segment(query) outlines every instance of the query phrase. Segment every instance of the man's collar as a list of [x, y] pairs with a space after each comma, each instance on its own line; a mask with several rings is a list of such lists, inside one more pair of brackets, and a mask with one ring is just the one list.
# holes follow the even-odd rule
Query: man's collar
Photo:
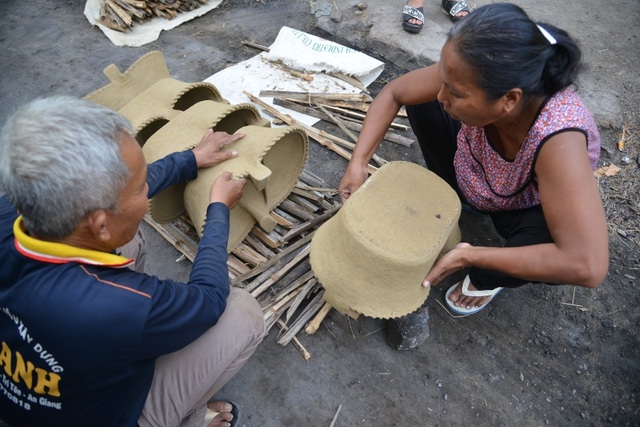
[[132, 264], [134, 260], [110, 253], [80, 248], [64, 244], [39, 240], [28, 235], [21, 216], [15, 220], [13, 228], [16, 249], [23, 255], [29, 258], [43, 262], [57, 264], [61, 264], [71, 262], [94, 265], [99, 265], [111, 267], [126, 267]]

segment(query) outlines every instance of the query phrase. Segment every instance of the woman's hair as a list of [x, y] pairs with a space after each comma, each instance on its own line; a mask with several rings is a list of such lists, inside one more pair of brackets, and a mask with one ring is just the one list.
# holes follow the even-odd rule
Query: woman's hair
[[92, 211], [99, 209], [118, 209], [118, 195], [131, 177], [129, 169], [122, 157], [119, 137], [132, 131], [130, 123], [117, 113], [95, 103], [75, 98], [62, 96], [35, 100], [20, 108], [5, 124], [0, 140], [0, 180], [10, 200], [23, 216], [24, 222], [29, 232], [40, 238], [61, 239], [72, 233], [82, 218]]
[[[568, 33], [550, 24], [533, 22], [520, 7], [507, 3], [495, 3], [478, 8], [451, 28], [447, 38], [457, 52], [477, 73], [476, 83], [485, 91], [489, 99], [495, 100], [514, 88], [522, 88], [525, 97], [542, 96], [549, 96], [573, 84], [581, 67], [581, 54], [580, 49]], [[538, 25], [548, 32], [551, 40], [548, 39]], [[554, 38], [556, 43], [552, 44]]]

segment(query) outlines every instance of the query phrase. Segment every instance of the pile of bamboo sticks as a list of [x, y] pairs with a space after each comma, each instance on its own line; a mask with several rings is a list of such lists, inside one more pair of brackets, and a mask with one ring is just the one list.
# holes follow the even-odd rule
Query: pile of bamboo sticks
[[[304, 169], [290, 196], [270, 213], [277, 223], [272, 233], [267, 233], [256, 225], [247, 237], [227, 258], [231, 285], [247, 290], [257, 299], [263, 310], [268, 330], [277, 324], [283, 331], [277, 342], [284, 346], [293, 343], [307, 361], [311, 356], [295, 336], [304, 329], [308, 333], [314, 333], [331, 307], [322, 300], [323, 290], [313, 275], [308, 258], [311, 239], [315, 230], [338, 211], [342, 204], [333, 200], [336, 190], [327, 187], [323, 180]], [[188, 216], [184, 215], [166, 225], [157, 223], [147, 214], [144, 219], [191, 262], [195, 258], [199, 238]]]
[[136, 23], [141, 24], [156, 16], [167, 19], [171, 19], [177, 16], [179, 12], [186, 12], [197, 8], [202, 4], [206, 3], [207, 0], [102, 0], [99, 23], [114, 30], [124, 32]]

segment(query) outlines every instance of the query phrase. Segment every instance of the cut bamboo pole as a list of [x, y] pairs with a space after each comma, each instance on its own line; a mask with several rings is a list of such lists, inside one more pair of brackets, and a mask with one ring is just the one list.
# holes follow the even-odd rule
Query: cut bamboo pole
[[246, 273], [245, 275], [237, 277], [230, 284], [235, 285], [251, 277], [253, 277], [265, 271], [269, 268], [279, 263], [284, 258], [296, 252], [297, 250], [310, 241], [315, 232], [313, 231], [292, 244], [274, 257], [273, 257], [263, 264]]
[[312, 220], [315, 216], [311, 213], [305, 209], [288, 198], [280, 204], [280, 209], [284, 210], [284, 211], [305, 221]]
[[[311, 107], [287, 100], [278, 98], [274, 98], [273, 101], [274, 105], [278, 105], [303, 114], [321, 119], [331, 123], [335, 123], [330, 116], [312, 107]], [[382, 139], [395, 143], [407, 147], [412, 146], [413, 140], [398, 134], [392, 131], [387, 131]], [[343, 125], [348, 129], [352, 131], [359, 132], [362, 130], [362, 123], [360, 120], [356, 121], [352, 121], [347, 119], [348, 120], [342, 120]]]
[[317, 225], [322, 223], [331, 217], [339, 210], [342, 205], [338, 204], [331, 209], [320, 215], [310, 220], [291, 230], [286, 234], [281, 237], [282, 242], [285, 243], [291, 239], [311, 229]]
[[302, 287], [294, 300], [287, 309], [286, 320], [288, 322], [302, 302], [307, 296], [307, 295], [315, 285], [318, 279], [312, 278], [305, 283], [304, 287]]
[[255, 298], [261, 294], [272, 285], [276, 282], [283, 276], [292, 268], [309, 255], [310, 249], [310, 245], [307, 245], [288, 263], [280, 270], [251, 292], [251, 293]]
[[314, 273], [310, 270], [305, 273], [293, 281], [282, 289], [276, 294], [261, 301], [261, 305], [264, 308], [273, 309], [273, 311], [277, 311], [283, 306], [277, 303], [286, 297], [290, 294], [295, 291], [305, 283], [314, 277]]
[[258, 226], [254, 226], [251, 232], [255, 236], [259, 239], [269, 247], [273, 249], [277, 248], [282, 245], [280, 245], [278, 238], [274, 233], [267, 233]]
[[313, 187], [326, 187], [326, 182], [322, 179], [311, 172], [310, 172], [305, 169], [303, 169], [300, 175], [299, 179], [303, 182]]
[[270, 50], [269, 48], [252, 42], [245, 40], [244, 39], [241, 43], [245, 45], [259, 49], [266, 52], [269, 52]]
[[305, 332], [310, 335], [315, 333], [328, 313], [329, 313], [332, 307], [329, 303], [325, 303], [323, 307], [319, 310], [315, 317], [308, 323], [305, 328]]
[[182, 253], [192, 262], [195, 258], [197, 247], [189, 244], [179, 236], [176, 230], [169, 228], [169, 224], [162, 226], [153, 220], [148, 213], [144, 215], [143, 219], [157, 231], [162, 236], [173, 245], [176, 249]]
[[334, 93], [324, 93], [320, 92], [316, 93], [310, 92], [281, 91], [277, 90], [261, 90], [259, 94], [260, 97], [265, 97], [290, 98], [302, 100], [310, 102], [318, 101], [321, 102], [329, 100], [357, 101], [366, 102], [371, 101], [371, 97], [365, 94]]
[[[302, 128], [307, 132], [308, 136], [315, 140], [325, 147], [340, 155], [348, 160], [352, 159], [350, 153], [339, 147], [331, 141], [320, 135], [320, 131], [297, 121], [288, 115], [280, 113], [278, 110], [267, 104], [258, 98], [247, 92], [243, 91], [244, 94], [253, 102], [260, 106], [271, 115], [278, 118], [284, 122], [291, 126], [297, 126]], [[377, 170], [375, 166], [368, 165], [368, 172], [371, 174]]]
[[[311, 355], [295, 336], [292, 339], [293, 344], [298, 350], [301, 354], [305, 361], [306, 361], [310, 360], [311, 356]], [[288, 327], [286, 325], [282, 320], [277, 320], [278, 323], [284, 331], [288, 331]]]
[[355, 77], [347, 75], [343, 73], [339, 73], [335, 72], [331, 74], [331, 75], [350, 84], [355, 87], [361, 90], [368, 95], [370, 95], [370, 92], [368, 90], [360, 80]]
[[[354, 112], [343, 108], [327, 105], [327, 108], [335, 112], [337, 112], [348, 117], [358, 118], [356, 119], [364, 120], [365, 116], [364, 114]], [[393, 121], [390, 125], [391, 128], [407, 131], [410, 127], [394, 122]]]
[[293, 324], [289, 326], [289, 330], [281, 337], [277, 341], [281, 346], [286, 346], [304, 326], [309, 319], [321, 308], [324, 303], [323, 298], [324, 290], [321, 290], [307, 306]]

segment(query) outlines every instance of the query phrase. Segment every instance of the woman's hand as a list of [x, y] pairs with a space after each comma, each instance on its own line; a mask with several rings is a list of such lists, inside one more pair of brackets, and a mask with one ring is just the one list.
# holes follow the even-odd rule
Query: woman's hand
[[338, 191], [342, 202], [346, 201], [364, 182], [368, 177], [368, 171], [366, 166], [359, 166], [350, 163], [347, 168], [343, 177], [339, 185]]
[[232, 150], [222, 150], [223, 147], [244, 137], [244, 133], [238, 133], [231, 135], [225, 132], [215, 132], [210, 128], [205, 134], [198, 145], [192, 150], [196, 158], [198, 168], [205, 168], [217, 165], [227, 160], [237, 157], [237, 152]]
[[441, 282], [445, 278], [449, 275], [468, 266], [467, 258], [466, 254], [473, 246], [467, 243], [460, 243], [439, 259], [426, 276], [422, 284], [425, 287], [434, 286]]

